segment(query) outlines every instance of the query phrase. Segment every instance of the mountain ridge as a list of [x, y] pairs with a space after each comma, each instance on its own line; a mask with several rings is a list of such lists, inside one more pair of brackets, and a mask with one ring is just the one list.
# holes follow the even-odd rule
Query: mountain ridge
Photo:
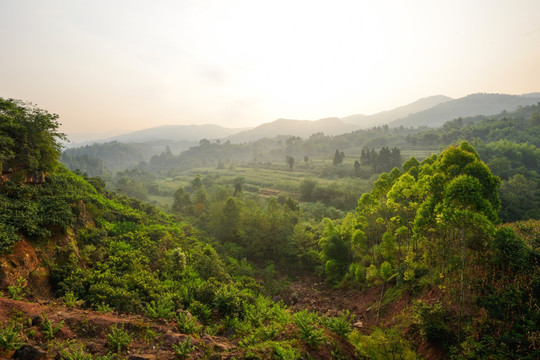
[[359, 128], [354, 125], [345, 123], [344, 121], [336, 117], [330, 117], [317, 120], [298, 120], [281, 118], [268, 123], [262, 124], [250, 130], [244, 131], [234, 135], [229, 136], [227, 139], [235, 143], [253, 141], [266, 137], [270, 138], [278, 136], [293, 136], [308, 137], [313, 134], [321, 132], [327, 135], [337, 135], [353, 131]]
[[340, 118], [345, 122], [361, 126], [361, 128], [367, 128], [379, 125], [384, 125], [391, 121], [410, 115], [410, 114], [425, 110], [437, 105], [455, 99], [444, 95], [435, 95], [421, 98], [411, 103], [397, 107], [391, 110], [382, 111], [371, 115], [356, 114]]
[[503, 111], [511, 111], [515, 110], [520, 106], [533, 105], [540, 101], [540, 96], [536, 98], [535, 93], [520, 95], [498, 94], [475, 93], [456, 99], [441, 103], [430, 108], [393, 121], [388, 124], [391, 128], [400, 126], [411, 127], [425, 126], [436, 127], [442, 126], [445, 122], [462, 117], [471, 117], [479, 115], [492, 116], [500, 113]]
[[461, 117], [470, 117], [480, 115], [490, 116], [501, 113], [503, 110], [512, 111], [521, 106], [532, 105], [540, 101], [540, 92], [533, 92], [519, 95], [478, 93], [455, 99], [444, 95], [437, 95], [421, 98], [411, 103], [388, 110], [369, 115], [355, 114], [344, 117], [329, 117], [316, 120], [301, 120], [282, 118], [250, 128], [229, 128], [215, 124], [193, 125], [166, 125], [135, 131], [98, 140], [66, 144], [69, 148], [93, 144], [114, 141], [127, 142], [189, 142], [184, 147], [192, 145], [202, 139], [217, 140], [228, 140], [232, 142], [239, 143], [280, 136], [291, 136], [308, 137], [316, 133], [323, 133], [327, 135], [338, 135], [357, 130], [386, 125], [393, 127], [413, 127], [424, 126], [435, 127], [442, 126], [445, 122]]

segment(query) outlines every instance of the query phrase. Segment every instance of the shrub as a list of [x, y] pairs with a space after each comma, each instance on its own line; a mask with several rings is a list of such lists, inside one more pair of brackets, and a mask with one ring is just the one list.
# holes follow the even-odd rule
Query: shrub
[[172, 345], [172, 349], [174, 350], [176, 356], [180, 359], [186, 359], [190, 358], [191, 353], [196, 349], [193, 345], [192, 347], [191, 337], [188, 336], [186, 340], [183, 342], [181, 342], [176, 345]]
[[71, 291], [68, 291], [63, 297], [63, 301], [67, 308], [68, 307], [70, 309], [76, 306], [77, 306], [81, 305], [84, 301], [78, 299], [76, 295]]
[[0, 329], [0, 354], [6, 351], [14, 350], [18, 348], [22, 345], [21, 334], [21, 327], [12, 325], [7, 327]]
[[170, 320], [174, 315], [175, 308], [172, 300], [167, 297], [161, 298], [156, 301], [152, 301], [146, 305], [146, 314], [149, 318], [153, 319], [157, 319], [161, 318], [163, 319]]
[[200, 326], [197, 325], [197, 319], [187, 312], [179, 311], [175, 317], [177, 323], [177, 327], [179, 331], [185, 334], [192, 334], [197, 332], [200, 330]]
[[317, 329], [314, 323], [318, 321], [318, 318], [316, 314], [304, 310], [294, 315], [294, 323], [298, 326], [300, 338], [309, 346], [316, 348], [325, 340], [323, 330]]
[[194, 300], [189, 306], [189, 311], [199, 320], [204, 324], [207, 324], [211, 318], [212, 314], [212, 312], [209, 306], [200, 302], [196, 300]]
[[428, 304], [422, 301], [418, 301], [415, 305], [415, 311], [420, 329], [421, 335], [427, 340], [432, 343], [441, 344], [445, 344], [451, 339], [452, 335], [448, 327], [449, 318], [449, 314], [448, 310], [444, 308], [440, 302], [433, 304]]
[[24, 294], [24, 289], [26, 285], [26, 281], [24, 278], [20, 277], [16, 279], [18, 280], [16, 285], [8, 286], [8, 291], [10, 295], [11, 298], [15, 300], [20, 300], [23, 298]]
[[87, 354], [87, 353], [80, 349], [67, 349], [69, 350], [64, 350], [60, 351], [60, 359], [65, 360], [92, 360], [93, 358], [91, 354]]
[[354, 313], [351, 317], [349, 310], [347, 310], [340, 315], [336, 317], [331, 317], [324, 319], [324, 325], [331, 331], [343, 338], [345, 338], [352, 330], [351, 326], [354, 319]]
[[44, 313], [42, 316], [41, 329], [42, 333], [46, 339], [53, 339], [55, 335], [63, 326], [63, 321], [60, 322], [59, 325], [55, 326], [48, 318]]
[[106, 337], [108, 346], [112, 351], [119, 352], [127, 348], [131, 344], [132, 340], [131, 335], [122, 328], [124, 327], [119, 327], [115, 324], [110, 327], [109, 332]]
[[276, 359], [289, 360], [295, 360], [300, 359], [300, 355], [297, 350], [292, 347], [288, 344], [278, 343], [273, 343], [272, 345], [274, 353], [274, 356], [278, 358]]
[[323, 331], [318, 329], [313, 325], [303, 321], [295, 321], [299, 329], [300, 338], [309, 346], [317, 348], [323, 342], [325, 338], [323, 334]]

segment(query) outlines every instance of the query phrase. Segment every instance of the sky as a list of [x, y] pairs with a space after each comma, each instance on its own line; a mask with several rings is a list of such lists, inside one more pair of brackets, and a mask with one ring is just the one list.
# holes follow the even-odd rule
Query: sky
[[394, 108], [431, 95], [445, 95], [456, 98], [479, 92], [517, 94], [540, 91], [540, 0], [380, 0], [376, 1], [260, 0], [117, 0], [113, 1], [91, 0], [0, 0], [0, 30], [2, 37], [0, 48], [0, 97], [25, 100], [60, 116], [61, 130], [69, 134], [119, 132], [163, 125], [216, 124], [227, 127], [251, 127], [280, 118], [314, 120], [327, 117], [374, 113]]

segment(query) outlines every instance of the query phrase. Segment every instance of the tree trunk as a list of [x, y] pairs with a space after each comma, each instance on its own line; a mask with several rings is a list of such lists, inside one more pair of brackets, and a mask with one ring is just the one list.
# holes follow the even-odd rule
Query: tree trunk
[[382, 304], [382, 300], [384, 292], [386, 281], [384, 281], [382, 287], [379, 301], [378, 308], [377, 317], [377, 321], [379, 320], [380, 312]]
[[461, 259], [460, 282], [461, 282], [460, 287], [459, 312], [458, 321], [458, 342], [461, 343], [463, 314], [464, 302], [464, 279], [465, 257], [465, 242], [462, 228], [461, 230], [460, 228], [459, 235], [461, 250]]

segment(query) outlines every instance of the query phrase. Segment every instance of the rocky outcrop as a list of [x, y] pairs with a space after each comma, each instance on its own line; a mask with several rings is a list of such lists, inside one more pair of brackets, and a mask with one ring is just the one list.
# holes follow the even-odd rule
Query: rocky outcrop
[[0, 257], [0, 289], [6, 289], [10, 286], [18, 285], [19, 279], [24, 279], [23, 285], [27, 291], [27, 295], [33, 295], [37, 297], [47, 297], [51, 294], [51, 289], [49, 281], [50, 274], [48, 269], [42, 265], [36, 251], [35, 247], [25, 239], [16, 243], [11, 254]]

